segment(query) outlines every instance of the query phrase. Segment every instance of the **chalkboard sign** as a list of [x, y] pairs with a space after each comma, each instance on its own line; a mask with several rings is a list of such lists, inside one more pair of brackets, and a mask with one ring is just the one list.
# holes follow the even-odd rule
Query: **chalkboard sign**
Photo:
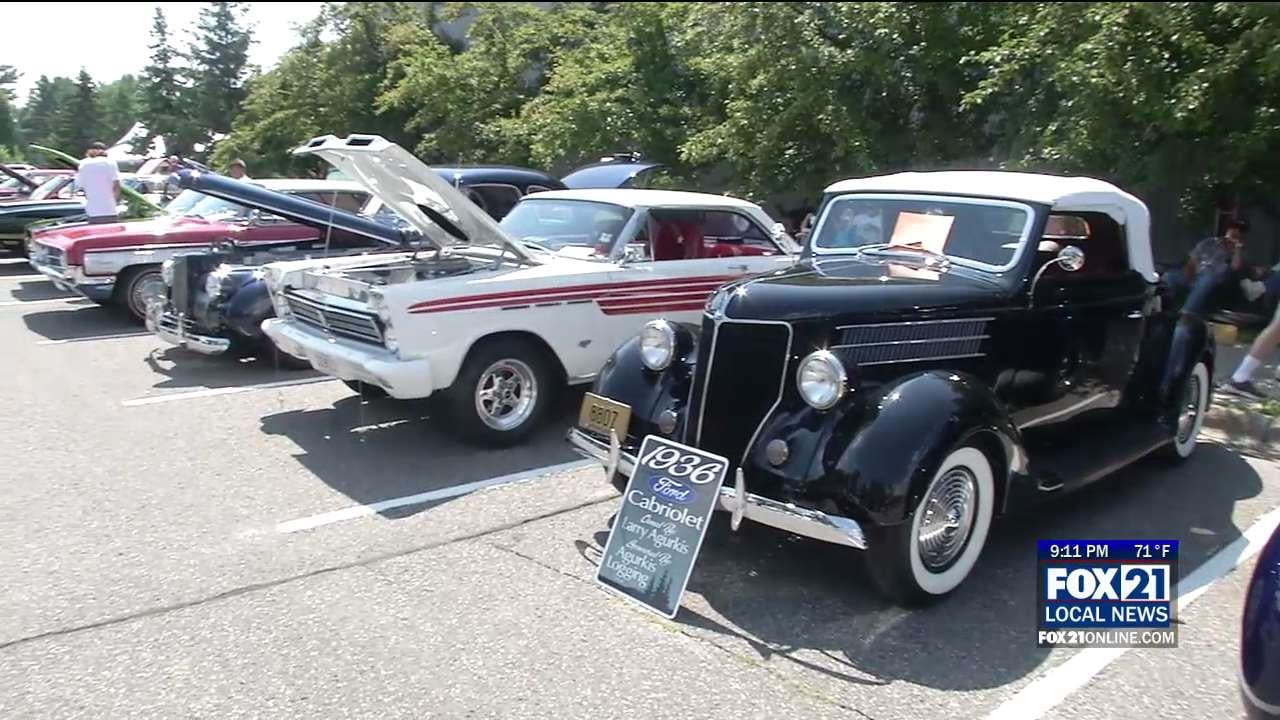
[[709, 525], [728, 466], [725, 458], [650, 434], [642, 443], [634, 472], [626, 488], [598, 569], [597, 581], [607, 588], [631, 598], [669, 618], [676, 615], [697, 555]]

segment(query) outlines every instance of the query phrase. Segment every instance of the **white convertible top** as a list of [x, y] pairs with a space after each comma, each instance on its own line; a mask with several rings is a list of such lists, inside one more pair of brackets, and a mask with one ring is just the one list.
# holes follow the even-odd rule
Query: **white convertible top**
[[638, 208], [687, 207], [701, 208], [710, 207], [728, 207], [744, 209], [759, 209], [758, 205], [742, 199], [716, 194], [681, 191], [629, 188], [580, 189], [544, 191], [531, 195], [529, 199], [564, 199], [590, 201], [612, 204], [634, 209]]
[[879, 192], [903, 192], [1000, 198], [1046, 205], [1053, 209], [1068, 212], [1105, 212], [1124, 226], [1131, 266], [1150, 282], [1157, 280], [1150, 244], [1150, 215], [1147, 207], [1141, 200], [1110, 183], [1098, 179], [1003, 171], [940, 171], [936, 172], [910, 172], [843, 180], [832, 184], [825, 191], [830, 194]]

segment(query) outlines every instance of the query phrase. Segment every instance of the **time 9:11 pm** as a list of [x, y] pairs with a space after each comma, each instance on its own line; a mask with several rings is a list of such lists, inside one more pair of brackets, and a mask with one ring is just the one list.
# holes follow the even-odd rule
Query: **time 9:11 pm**
[[1051, 544], [1048, 549], [1050, 557], [1056, 559], [1083, 559], [1087, 558], [1104, 559], [1108, 557], [1109, 546], [1105, 544], [1081, 543], [1068, 543], [1064, 544]]

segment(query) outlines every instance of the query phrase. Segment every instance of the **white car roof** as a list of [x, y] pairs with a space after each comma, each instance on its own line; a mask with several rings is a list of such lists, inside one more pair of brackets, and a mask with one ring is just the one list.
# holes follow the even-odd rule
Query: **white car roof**
[[1004, 171], [940, 171], [936, 172], [909, 172], [843, 180], [832, 184], [825, 189], [828, 194], [879, 192], [903, 192], [1000, 198], [1041, 204], [1066, 212], [1104, 212], [1124, 226], [1131, 266], [1153, 283], [1156, 277], [1150, 245], [1150, 215], [1147, 207], [1141, 200], [1112, 184], [1099, 179]]
[[571, 199], [607, 203], [630, 208], [679, 207], [727, 207], [760, 209], [757, 204], [737, 198], [715, 194], [677, 191], [626, 188], [619, 189], [592, 189], [544, 191], [527, 196], [529, 200], [538, 199]]
[[255, 178], [251, 181], [269, 190], [284, 192], [324, 192], [347, 191], [368, 194], [368, 190], [360, 184], [352, 181], [329, 180], [306, 178], [279, 178], [259, 179]]

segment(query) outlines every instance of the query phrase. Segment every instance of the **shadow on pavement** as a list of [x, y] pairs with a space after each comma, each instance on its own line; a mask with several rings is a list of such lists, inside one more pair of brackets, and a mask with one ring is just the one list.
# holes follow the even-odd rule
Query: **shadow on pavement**
[[[778, 656], [839, 681], [876, 685], [900, 680], [939, 689], [968, 690], [999, 687], [1027, 676], [1043, 662], [1049, 651], [1035, 647], [1036, 604], [1035, 543], [1038, 539], [1154, 538], [1180, 540], [1183, 577], [1242, 534], [1231, 518], [1236, 502], [1261, 493], [1262, 480], [1247, 463], [1221, 446], [1202, 443], [1195, 457], [1172, 470], [1155, 459], [1146, 460], [1074, 495], [996, 525], [975, 571], [951, 597], [926, 608], [906, 610], [885, 602], [872, 589], [860, 553], [746, 523], [738, 534], [730, 531], [725, 513], [716, 514], [689, 585], [715, 611], [709, 616], [683, 606], [676, 622], [745, 641], [763, 658]], [[580, 540], [578, 551], [595, 564], [608, 534], [597, 532], [595, 549]]]
[[145, 335], [145, 329], [133, 322], [117, 309], [89, 304], [85, 306], [68, 305], [64, 310], [47, 310], [25, 314], [22, 319], [27, 328], [32, 332], [49, 340], [73, 340], [97, 338], [103, 336], [136, 333]]
[[0, 278], [12, 276], [17, 276], [30, 275], [36, 273], [36, 270], [28, 263], [24, 261], [22, 262], [13, 262], [0, 264]]
[[19, 281], [16, 288], [11, 291], [12, 299], [18, 301], [29, 301], [58, 299], [62, 298], [82, 300], [84, 302], [89, 302], [77, 294], [59, 289], [46, 280]]
[[[262, 418], [262, 432], [287, 437], [302, 451], [294, 457], [319, 479], [360, 505], [412, 495], [579, 459], [563, 439], [581, 401], [581, 392], [563, 393], [553, 413], [535, 433], [520, 445], [500, 450], [469, 445], [448, 431], [449, 415], [438, 402], [402, 401], [385, 398], [366, 400], [355, 394], [337, 401], [331, 409], [290, 411]], [[423, 504], [388, 510], [380, 514], [391, 519], [412, 516], [432, 506]]]
[[311, 368], [297, 369], [280, 365], [273, 356], [265, 353], [262, 357], [250, 356], [239, 356], [229, 353], [211, 356], [166, 344], [157, 338], [155, 343], [161, 347], [151, 351], [144, 360], [153, 373], [165, 378], [154, 384], [155, 389], [168, 390], [202, 388], [243, 387], [285, 381], [325, 377]]

